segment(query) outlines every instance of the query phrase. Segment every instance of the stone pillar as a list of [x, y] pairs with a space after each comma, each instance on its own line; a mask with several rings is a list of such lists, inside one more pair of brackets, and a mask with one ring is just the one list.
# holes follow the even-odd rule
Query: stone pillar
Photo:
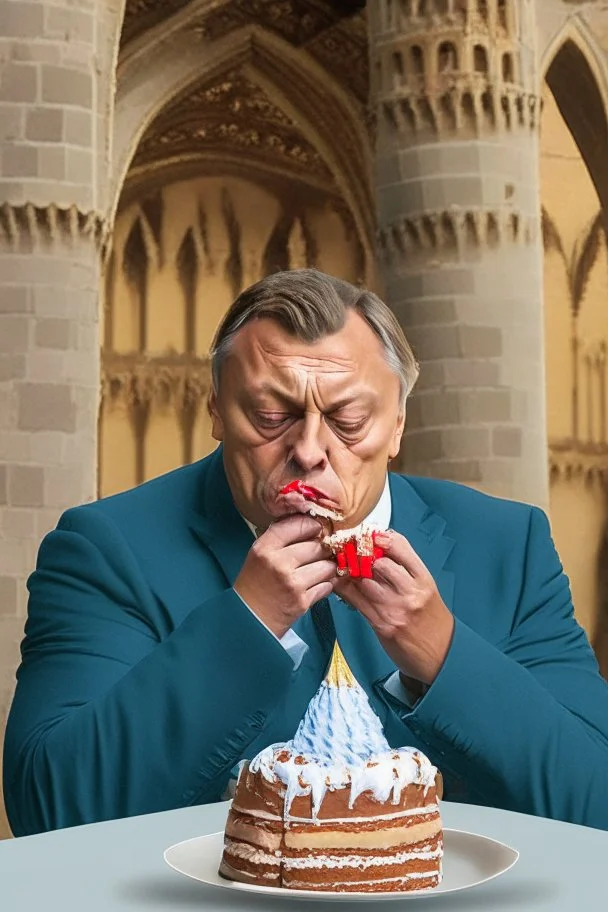
[[373, 105], [376, 117], [375, 181], [379, 222], [379, 245], [387, 299], [401, 321], [421, 363], [421, 378], [409, 405], [401, 463], [404, 471], [461, 481], [497, 495], [548, 505], [548, 479], [545, 404], [542, 272], [542, 246], [539, 211], [539, 78], [536, 61], [533, 0], [381, 0], [368, 5]]
[[101, 4], [91, 0], [55, 0], [51, 2], [0, 1], [0, 733], [12, 691], [27, 602], [26, 579], [33, 568], [40, 538], [53, 527], [64, 508], [92, 499], [96, 491], [96, 433], [99, 387], [98, 303], [101, 248], [105, 232], [102, 214], [111, 109], [110, 105], [119, 0]]

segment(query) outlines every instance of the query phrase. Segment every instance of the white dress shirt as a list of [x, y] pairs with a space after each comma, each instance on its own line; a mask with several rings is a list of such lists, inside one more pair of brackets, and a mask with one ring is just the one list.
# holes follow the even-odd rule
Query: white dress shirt
[[[362, 524], [369, 525], [385, 530], [389, 528], [392, 510], [392, 505], [388, 474], [387, 474], [384, 487], [379, 500]], [[255, 615], [258, 621], [263, 624], [272, 636], [276, 638], [291, 657], [294, 664], [294, 671], [298, 668], [309, 647], [291, 628], [280, 638], [275, 635], [259, 617]], [[398, 671], [395, 671], [384, 683], [385, 689], [394, 697], [411, 709], [417, 700], [403, 685]], [[242, 517], [256, 538], [257, 536], [257, 528], [243, 516]], [[246, 602], [242, 601], [249, 608]]]

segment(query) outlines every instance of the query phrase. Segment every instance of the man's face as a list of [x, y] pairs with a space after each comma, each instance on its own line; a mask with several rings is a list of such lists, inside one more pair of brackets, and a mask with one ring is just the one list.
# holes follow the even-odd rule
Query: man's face
[[388, 367], [380, 340], [361, 316], [349, 309], [343, 329], [310, 345], [287, 333], [277, 322], [269, 318], [253, 319], [240, 330], [222, 367], [219, 392], [209, 399], [213, 438], [224, 443], [224, 456], [227, 478], [238, 510], [261, 529], [290, 510], [278, 494], [284, 485], [298, 478], [327, 494], [345, 516], [343, 528], [359, 524], [376, 504], [383, 489], [388, 463], [398, 452], [404, 425], [404, 410], [400, 408], [400, 378]]

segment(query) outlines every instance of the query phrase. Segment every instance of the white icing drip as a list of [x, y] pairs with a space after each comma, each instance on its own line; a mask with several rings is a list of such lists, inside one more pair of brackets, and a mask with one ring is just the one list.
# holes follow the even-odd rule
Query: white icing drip
[[360, 870], [365, 870], [371, 867], [378, 867], [402, 864], [412, 860], [434, 860], [442, 857], [442, 847], [434, 850], [411, 852], [402, 852], [388, 856], [364, 856], [351, 854], [345, 856], [317, 855], [295, 858], [283, 857], [283, 864], [286, 869], [321, 869], [325, 868], [338, 869], [354, 867]]
[[[286, 820], [292, 820], [289, 812], [294, 797], [312, 795], [312, 819], [318, 823], [318, 812], [327, 791], [345, 788], [350, 784], [351, 788], [349, 807], [353, 807], [357, 797], [366, 791], [370, 791], [378, 802], [386, 802], [392, 794], [392, 801], [395, 805], [400, 801], [402, 790], [411, 784], [424, 786], [424, 795], [435, 781], [436, 769], [425, 756], [412, 747], [390, 750], [371, 756], [368, 760], [349, 767], [336, 764], [329, 766], [291, 752], [291, 742], [271, 745], [255, 757], [250, 766], [252, 772], [260, 771], [268, 782], [282, 781], [286, 787], [284, 802]], [[288, 754], [288, 759], [276, 759], [283, 753]], [[305, 761], [296, 764], [296, 759]]]
[[278, 849], [275, 854], [271, 854], [247, 843], [240, 842], [236, 842], [227, 839], [225, 842], [225, 851], [230, 855], [257, 865], [274, 865], [279, 866], [281, 863], [281, 853]]

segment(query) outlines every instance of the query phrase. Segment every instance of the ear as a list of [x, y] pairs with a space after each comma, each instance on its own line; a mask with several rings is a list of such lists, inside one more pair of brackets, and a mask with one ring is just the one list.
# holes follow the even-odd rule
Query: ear
[[390, 444], [388, 453], [389, 459], [393, 459], [398, 455], [405, 426], [405, 403], [400, 410]]
[[212, 425], [211, 434], [214, 439], [219, 442], [223, 441], [224, 435], [224, 428], [223, 421], [220, 414], [218, 406], [218, 398], [215, 389], [212, 388], [207, 399], [207, 409], [212, 421]]

